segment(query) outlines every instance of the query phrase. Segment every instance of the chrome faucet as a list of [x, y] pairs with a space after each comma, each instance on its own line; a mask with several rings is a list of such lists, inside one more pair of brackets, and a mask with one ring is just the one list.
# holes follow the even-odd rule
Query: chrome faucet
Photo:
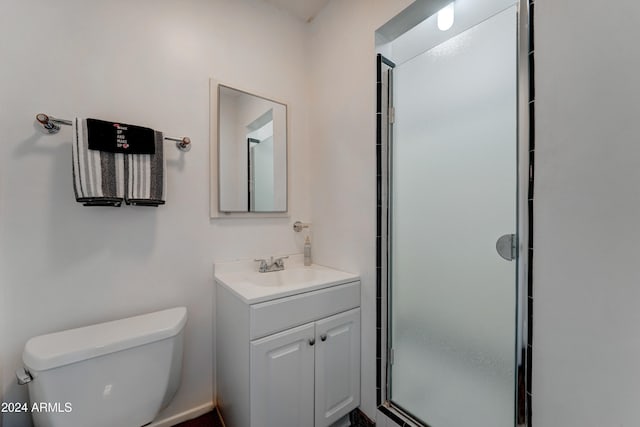
[[256, 262], [260, 262], [259, 271], [261, 273], [271, 272], [283, 270], [285, 269], [284, 263], [284, 259], [288, 259], [288, 256], [280, 257], [274, 260], [272, 255], [269, 262], [265, 259], [255, 259]]

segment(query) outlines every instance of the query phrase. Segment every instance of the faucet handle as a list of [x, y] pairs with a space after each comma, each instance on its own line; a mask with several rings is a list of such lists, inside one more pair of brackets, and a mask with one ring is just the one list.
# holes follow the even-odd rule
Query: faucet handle
[[284, 256], [277, 258], [274, 263], [279, 267], [283, 267], [283, 260], [289, 258], [289, 256]]
[[259, 271], [260, 272], [264, 272], [266, 271], [268, 267], [266, 259], [254, 259], [255, 262], [260, 262]]

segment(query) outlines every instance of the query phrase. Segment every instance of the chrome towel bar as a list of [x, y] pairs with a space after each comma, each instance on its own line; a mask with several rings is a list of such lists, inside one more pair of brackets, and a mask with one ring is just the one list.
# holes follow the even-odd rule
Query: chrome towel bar
[[[50, 134], [58, 133], [61, 125], [71, 126], [73, 121], [53, 117], [43, 113], [36, 114], [36, 122], [40, 124], [44, 132]], [[164, 136], [165, 140], [175, 141], [178, 149], [184, 152], [188, 152], [191, 148], [191, 141], [189, 137], [174, 137]]]

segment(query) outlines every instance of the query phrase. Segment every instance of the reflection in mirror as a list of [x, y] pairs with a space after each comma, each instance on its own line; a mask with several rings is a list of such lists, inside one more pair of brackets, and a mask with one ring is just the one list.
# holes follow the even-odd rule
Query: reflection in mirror
[[286, 105], [225, 86], [218, 85], [218, 164], [219, 212], [287, 212], [287, 142]]

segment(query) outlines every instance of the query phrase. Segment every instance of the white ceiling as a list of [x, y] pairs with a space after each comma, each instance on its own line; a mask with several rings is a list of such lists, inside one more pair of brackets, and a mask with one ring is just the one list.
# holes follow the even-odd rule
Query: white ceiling
[[292, 14], [298, 18], [306, 22], [310, 22], [315, 17], [319, 11], [323, 9], [330, 0], [263, 0], [266, 2], [274, 5], [280, 9], [284, 10]]

